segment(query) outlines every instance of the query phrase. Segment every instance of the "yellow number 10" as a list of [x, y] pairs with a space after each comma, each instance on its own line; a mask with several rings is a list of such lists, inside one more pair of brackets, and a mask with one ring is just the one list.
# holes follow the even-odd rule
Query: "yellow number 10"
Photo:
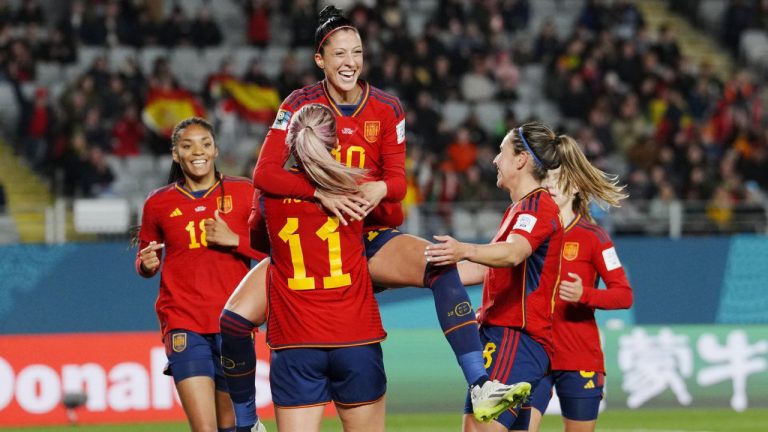
[[[341, 254], [340, 235], [338, 231], [339, 223], [337, 217], [329, 217], [327, 221], [316, 233], [318, 237], [328, 243], [329, 276], [323, 277], [323, 289], [332, 289], [351, 285], [351, 278], [349, 273], [343, 273]], [[299, 226], [299, 218], [288, 218], [285, 224], [279, 233], [279, 237], [288, 244], [294, 271], [294, 277], [288, 279], [288, 288], [295, 290], [310, 290], [316, 288], [314, 276], [307, 276], [300, 239], [300, 235], [296, 233]]]

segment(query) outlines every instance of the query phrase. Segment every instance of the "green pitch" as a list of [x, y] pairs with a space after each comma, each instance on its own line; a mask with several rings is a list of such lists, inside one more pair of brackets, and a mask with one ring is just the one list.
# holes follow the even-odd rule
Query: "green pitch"
[[[651, 410], [628, 411], [610, 410], [602, 414], [598, 421], [597, 430], [603, 432], [749, 432], [765, 431], [768, 424], [768, 409], [751, 409], [739, 414], [731, 410], [717, 409], [708, 410], [700, 409], [678, 409], [665, 411]], [[387, 417], [387, 432], [433, 432], [460, 431], [460, 417], [456, 414], [431, 413], [429, 414], [392, 414]], [[4, 432], [30, 432], [34, 431], [47, 432], [146, 432], [155, 431], [174, 432], [188, 431], [187, 425], [183, 423], [171, 423], [169, 424], [155, 424], [108, 426], [93, 426], [3, 429]], [[563, 430], [558, 416], [545, 416], [542, 432], [553, 432]], [[328, 420], [324, 425], [322, 432], [341, 431], [340, 422]], [[273, 422], [265, 422], [269, 432], [277, 432], [276, 427]]]

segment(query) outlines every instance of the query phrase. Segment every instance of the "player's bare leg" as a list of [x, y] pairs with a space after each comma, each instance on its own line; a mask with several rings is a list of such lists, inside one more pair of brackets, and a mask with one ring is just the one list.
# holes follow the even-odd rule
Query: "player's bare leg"
[[337, 411], [342, 422], [344, 432], [383, 432], [385, 429], [385, 407], [386, 409], [385, 396], [374, 403], [355, 407], [346, 407], [336, 404]]
[[542, 412], [537, 409], [532, 407], [530, 416], [528, 432], [538, 432], [542, 421], [542, 416], [543, 418]]
[[189, 378], [184, 379], [177, 383], [176, 387], [184, 410], [192, 432], [217, 432], [215, 389], [214, 382], [210, 377], [202, 376], [194, 376]]
[[258, 263], [254, 268], [250, 270], [237, 287], [230, 297], [225, 306], [226, 309], [235, 313], [250, 321], [257, 326], [263, 324], [266, 318], [266, 284], [267, 272], [270, 261], [268, 257]]
[[506, 427], [500, 423], [496, 421], [492, 421], [488, 423], [482, 423], [477, 420], [472, 414], [464, 414], [463, 419], [462, 432], [506, 432], [508, 431]]
[[594, 432], [596, 427], [597, 420], [580, 421], [568, 419], [563, 416], [563, 423], [565, 428], [565, 432]]
[[324, 409], [324, 405], [302, 408], [275, 408], [277, 424], [277, 429], [281, 432], [319, 432], [320, 430]]
[[388, 241], [368, 262], [369, 271], [375, 284], [386, 288], [419, 287], [424, 287], [424, 274], [427, 262], [424, 251], [429, 242], [421, 238], [406, 234], [395, 237]]
[[215, 395], [216, 418], [217, 426], [220, 428], [229, 428], [235, 425], [235, 415], [232, 402], [228, 392], [216, 390]]

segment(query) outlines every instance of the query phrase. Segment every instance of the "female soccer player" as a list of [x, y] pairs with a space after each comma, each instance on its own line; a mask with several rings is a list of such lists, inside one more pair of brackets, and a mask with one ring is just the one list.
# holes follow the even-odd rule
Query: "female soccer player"
[[[359, 220], [345, 225], [314, 202], [263, 194], [251, 222], [255, 238], [262, 231], [268, 235], [272, 262], [268, 278], [268, 298], [270, 310], [267, 325], [267, 342], [272, 351], [270, 378], [273, 402], [276, 408], [278, 430], [290, 432], [319, 431], [325, 404], [334, 401], [345, 431], [384, 431], [386, 380], [380, 343], [385, 337], [366, 264], [362, 240], [363, 224]], [[337, 146], [336, 121], [331, 108], [318, 104], [307, 104], [294, 113], [288, 127], [287, 144], [298, 166], [291, 175], [312, 180], [319, 190], [335, 193], [355, 193], [364, 171], [341, 164], [329, 153]]]
[[[475, 414], [486, 421], [504, 411], [520, 392], [526, 391], [525, 386], [504, 385], [490, 380], [483, 366], [482, 349], [478, 336], [476, 318], [455, 266], [430, 266], [422, 253], [428, 241], [394, 230], [404, 220], [400, 202], [405, 194], [405, 131], [404, 112], [397, 98], [358, 79], [363, 66], [363, 47], [358, 30], [334, 7], [327, 7], [320, 13], [320, 24], [316, 31], [314, 61], [324, 72], [325, 80], [295, 91], [284, 101], [266, 138], [254, 174], [254, 185], [264, 193], [279, 196], [318, 201], [345, 225], [348, 217], [357, 220], [364, 219], [364, 237], [369, 270], [375, 285], [381, 287], [423, 286], [432, 289], [439, 322], [471, 389]], [[336, 194], [319, 189], [308, 179], [286, 172], [284, 165], [289, 156], [285, 142], [287, 125], [300, 107], [310, 103], [327, 105], [336, 115], [338, 144], [333, 153], [337, 160], [348, 166], [368, 169], [368, 181], [361, 185], [359, 194]], [[230, 299], [222, 313], [221, 328], [223, 340], [222, 353], [226, 363], [234, 366], [224, 371], [235, 403], [246, 403], [254, 398], [253, 376], [256, 364], [250, 332], [263, 321], [266, 307], [264, 289], [268, 263], [266, 259], [252, 270]]]
[[[135, 267], [142, 277], [152, 277], [160, 270], [160, 287], [156, 307], [168, 359], [166, 373], [172, 375], [191, 428], [197, 431], [236, 431], [233, 411], [220, 364], [219, 314], [234, 288], [250, 269], [250, 258], [258, 259], [264, 256], [251, 249], [248, 234], [248, 221], [254, 189], [249, 179], [221, 176], [215, 169], [214, 162], [218, 153], [212, 126], [203, 118], [189, 118], [175, 126], [172, 136], [172, 162], [168, 185], [151, 192], [144, 205], [142, 224], [138, 233], [139, 249]], [[249, 425], [257, 431], [264, 431], [257, 419]], [[163, 248], [167, 256], [162, 260]]]
[[[440, 243], [426, 247], [427, 260], [438, 266], [454, 264], [462, 260], [462, 280], [466, 283], [483, 283], [483, 303], [479, 317], [481, 338], [484, 343], [485, 366], [490, 372], [490, 377], [505, 382], [525, 381], [535, 386], [548, 372], [553, 351], [552, 330], [552, 310], [559, 276], [563, 229], [557, 204], [542, 186], [548, 171], [562, 166], [562, 180], [566, 189], [571, 188], [579, 166], [574, 163], [576, 154], [582, 153], [575, 142], [564, 136], [557, 136], [545, 125], [533, 122], [525, 124], [510, 131], [502, 141], [499, 153], [494, 160], [498, 170], [497, 186], [509, 192], [512, 203], [504, 214], [498, 232], [490, 244], [481, 245], [458, 242], [449, 236], [435, 236]], [[530, 411], [525, 403], [522, 408], [506, 411], [495, 422], [488, 424], [477, 423], [469, 414], [464, 417], [464, 431], [490, 431], [527, 430]], [[465, 414], [471, 413], [471, 406], [466, 405]]]
[[[627, 196], [617, 184], [616, 178], [597, 169], [580, 153], [574, 153], [574, 163], [577, 167], [570, 189], [560, 187], [560, 169], [550, 171], [544, 185], [560, 209], [565, 228], [561, 270], [561, 281], [555, 307], [553, 326], [554, 355], [552, 359], [552, 373], [539, 382], [532, 396], [532, 411], [529, 431], [537, 431], [552, 394], [553, 386], [557, 391], [566, 432], [590, 432], [595, 430], [599, 405], [603, 394], [605, 370], [599, 334], [594, 315], [594, 309], [626, 309], [632, 305], [633, 295], [624, 270], [609, 235], [595, 224], [589, 210], [589, 203], [595, 199], [614, 207]], [[596, 289], [600, 278], [606, 283], [607, 290]]]

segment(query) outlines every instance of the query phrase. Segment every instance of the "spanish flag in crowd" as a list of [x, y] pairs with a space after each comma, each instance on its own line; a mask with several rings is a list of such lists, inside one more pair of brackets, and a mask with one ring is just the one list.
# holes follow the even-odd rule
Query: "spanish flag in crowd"
[[234, 101], [240, 115], [245, 119], [256, 122], [271, 123], [274, 119], [280, 104], [280, 98], [276, 89], [272, 87], [264, 87], [254, 84], [241, 81], [230, 77], [222, 80], [218, 83], [231, 97]]
[[142, 118], [146, 127], [155, 133], [166, 138], [170, 138], [174, 126], [179, 122], [187, 118], [195, 116], [202, 117], [206, 116], [205, 110], [201, 104], [193, 94], [187, 90], [181, 89], [166, 90], [160, 89], [150, 89], [142, 114]]

